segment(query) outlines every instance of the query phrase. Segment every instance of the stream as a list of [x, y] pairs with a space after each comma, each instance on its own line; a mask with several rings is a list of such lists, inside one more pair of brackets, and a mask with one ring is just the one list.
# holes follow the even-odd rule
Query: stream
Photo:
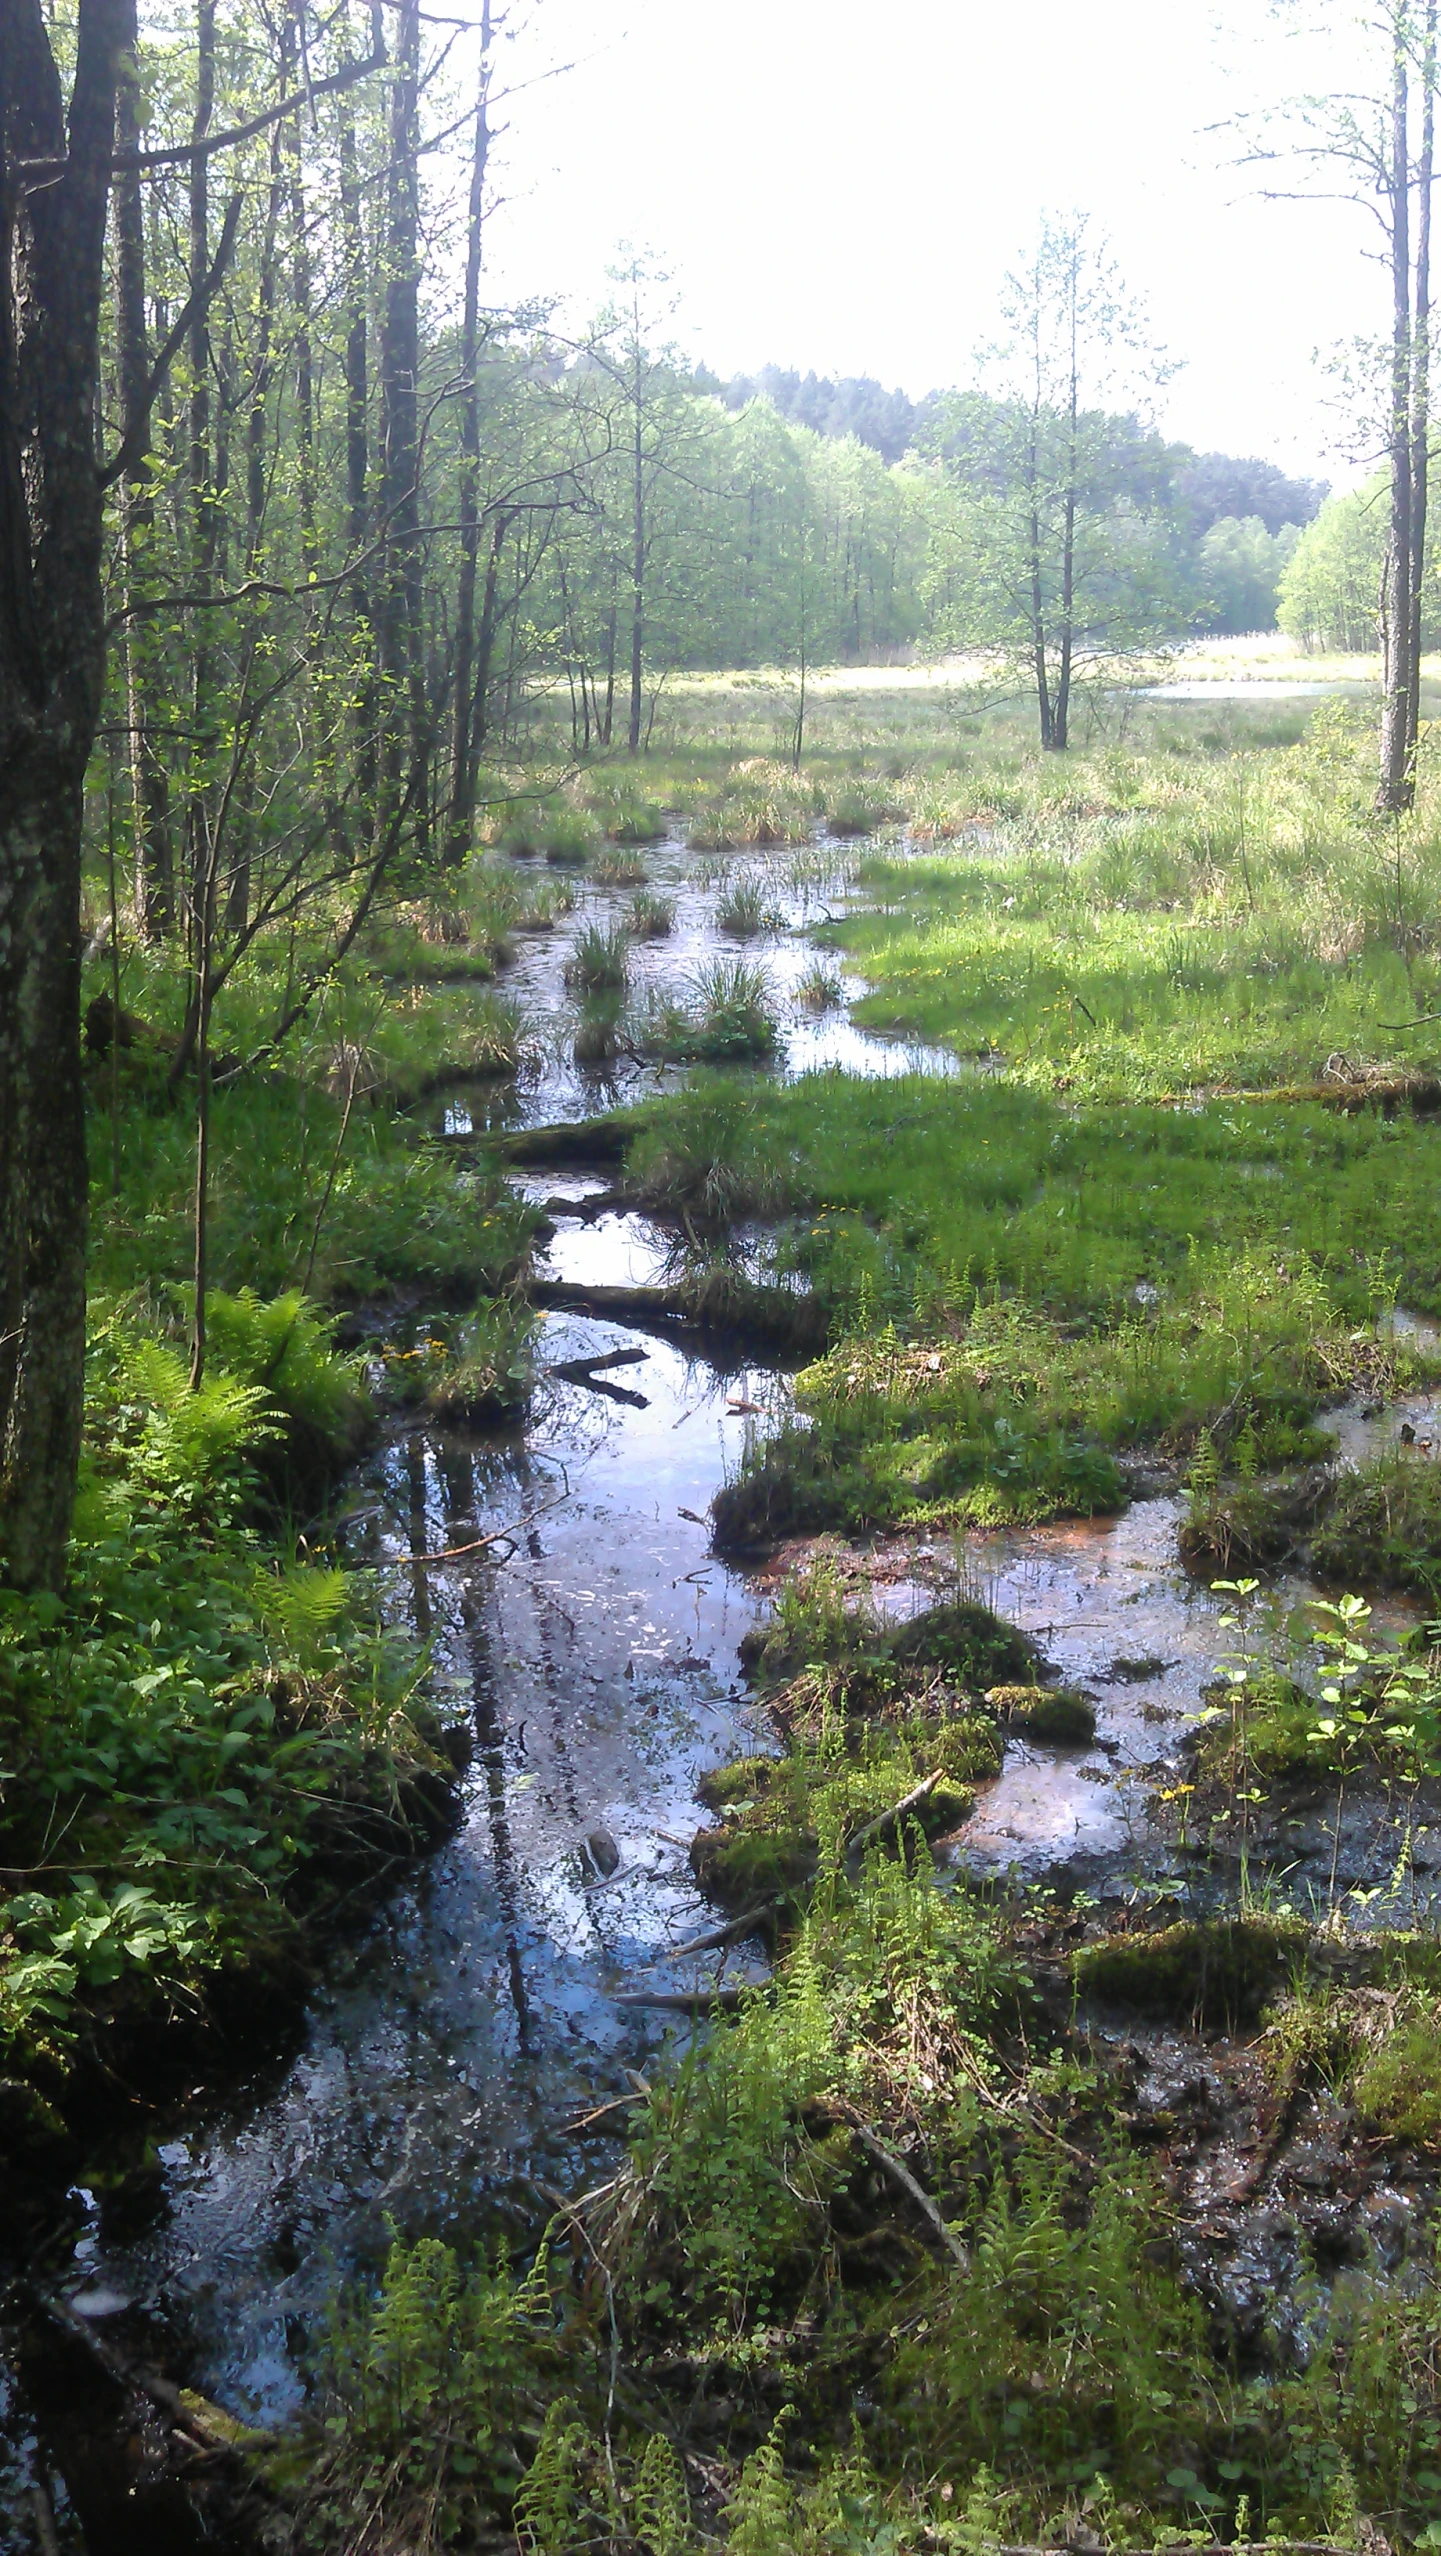
[[[787, 1375], [706, 1344], [555, 1311], [539, 1329], [540, 1383], [524, 1426], [465, 1433], [399, 1418], [350, 1486], [349, 1551], [380, 1569], [394, 1612], [433, 1640], [440, 1685], [468, 1723], [473, 1749], [458, 1829], [333, 1955], [299, 2036], [240, 2089], [196, 2090], [167, 2138], [105, 2190], [78, 2190], [45, 2277], [96, 2331], [252, 2420], [281, 2421], [302, 2402], [304, 2340], [337, 2283], [380, 2260], [392, 2230], [472, 2238], [534, 2221], [534, 2178], [565, 2187], [595, 2158], [566, 2129], [574, 2114], [625, 2090], [679, 2019], [623, 1997], [760, 1974], [754, 1947], [687, 1961], [674, 1949], [713, 1920], [688, 1867], [699, 1774], [737, 1752], [774, 1744], [739, 1675], [738, 1644], [768, 1603], [765, 1574], [746, 1578], [711, 1554], [708, 1508], [715, 1491], [788, 1406]], [[1058, 1673], [1097, 1699], [1096, 1745], [1066, 1752], [1017, 1744], [947, 1855], [979, 1876], [1057, 1872], [1123, 1888], [1148, 1855], [1144, 1794], [1171, 1765], [1229, 1636], [1176, 1558], [1176, 1499], [1140, 1499], [1123, 1518], [976, 1539], [966, 1583], [1037, 1638]], [[577, 928], [623, 911], [630, 891], [580, 884], [575, 913], [552, 933], [525, 939], [504, 983], [537, 1028], [523, 1076], [446, 1094], [437, 1125], [447, 1132], [579, 1120], [679, 1078], [627, 1059], [600, 1071], [570, 1060], [563, 969]], [[134, 2484], [119, 2453], [13, 2373], [0, 2373], [0, 2547], [36, 2545], [27, 2494], [38, 2444], [84, 2520], [62, 2543], [97, 2556], [200, 2546], [197, 2523]], [[844, 899], [844, 853], [823, 848], [784, 889], [784, 930], [755, 945], [786, 1014], [780, 1072], [957, 1073], [954, 1057], [871, 1037], [839, 1011], [814, 1019], [793, 998], [814, 951], [805, 930]], [[668, 1240], [634, 1214], [560, 1215], [596, 1183], [546, 1171], [516, 1174], [528, 1195], [551, 1202], [555, 1233], [539, 1272], [588, 1283], [649, 1283], [664, 1273]], [[678, 900], [676, 934], [637, 952], [638, 977], [672, 981], [717, 948], [715, 890], [677, 842], [647, 855], [649, 878]], [[946, 1540], [897, 1545], [879, 1592], [894, 1609], [927, 1604], [956, 1561]], [[433, 1560], [510, 1523], [516, 1535], [495, 1551]], [[576, 1361], [637, 1353], [579, 1383]]]

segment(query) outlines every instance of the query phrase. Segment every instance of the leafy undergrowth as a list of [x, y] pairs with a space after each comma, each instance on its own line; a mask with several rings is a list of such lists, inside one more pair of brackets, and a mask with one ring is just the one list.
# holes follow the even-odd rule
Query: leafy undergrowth
[[[735, 1905], [777, 1892], [775, 1973], [594, 2118], [631, 2113], [624, 2153], [536, 2228], [518, 2260], [462, 2254], [431, 2237], [394, 2247], [379, 2290], [352, 2293], [317, 2350], [313, 2412], [267, 2468], [303, 2547], [514, 2547], [531, 2556], [694, 2556], [716, 2544], [745, 2556], [915, 2556], [1041, 2544], [1113, 2551], [1241, 2544], [1430, 2548], [1441, 2542], [1441, 2291], [1432, 2208], [1441, 2166], [1441, 1949], [1433, 1932], [1353, 1937], [1278, 1909], [1181, 1916], [1167, 1899], [1112, 1911], [986, 1898], [941, 1877], [926, 1847], [927, 1804], [875, 1825], [955, 1743], [972, 1775], [995, 1766], [1004, 1722], [1084, 1701], [1036, 1684], [1031, 1645], [966, 1599], [894, 1624], [854, 1601], [832, 1557], [818, 1556], [746, 1647], [785, 1754], [739, 1761], [708, 1787], [727, 1817], [696, 1843], [699, 1866]], [[1434, 1659], [1371, 1646], [1354, 1599], [1323, 1618], [1324, 1685], [1307, 1708], [1333, 1778], [1369, 1747], [1430, 1745]], [[1257, 1762], [1233, 1752], [1257, 1669], [1242, 1662], [1212, 1725], [1233, 1791], [1251, 1786]]]
[[[395, 2246], [378, 2292], [353, 2294], [318, 2350], [313, 2414], [268, 2471], [307, 2547], [520, 2547], [530, 2556], [692, 2556], [717, 2543], [744, 2556], [908, 2556], [1032, 2543], [1118, 2550], [1253, 2541], [1369, 2546], [1363, 2512], [1394, 2546], [1433, 2546], [1441, 2532], [1441, 2287], [1419, 2222], [1397, 2263], [1366, 2237], [1415, 2139], [1437, 2137], [1437, 2042], [1413, 1946], [1369, 1955], [1373, 1986], [1338, 1986], [1328, 1945], [1261, 1923], [1151, 1929], [1138, 1911], [1116, 1947], [1104, 1991], [1144, 2043], [1158, 2009], [1167, 2019], [1151, 2060], [1134, 2042], [1090, 2038], [1072, 1983], [1101, 1957], [1075, 1918], [1002, 1912], [936, 1880], [929, 1859], [870, 1853], [854, 1873], [833, 1847], [773, 1981], [652, 2077], [618, 2163], [561, 2204], [518, 2264], [465, 2257], [432, 2238]], [[1321, 2226], [1329, 2203], [1313, 2193], [1317, 2139], [1334, 2122], [1350, 2274], [1282, 2262], [1272, 2324], [1229, 2306], [1213, 2181], [1237, 2140]], [[1210, 2020], [1250, 2018], [1271, 1997], [1270, 2021], [1245, 2044], [1211, 2039]], [[1380, 2016], [1425, 2060], [1420, 2083], [1405, 2083]], [[1261, 2244], [1279, 2206], [1252, 2179], [1255, 2226]], [[1213, 2091], [1187, 2128], [1174, 2106], [1199, 2083]]]
[[401, 1405], [422, 1408], [443, 1425], [477, 1426], [516, 1417], [526, 1410], [534, 1381], [536, 1317], [523, 1297], [507, 1294], [483, 1300], [465, 1317], [435, 1319], [415, 1337], [403, 1336], [379, 1344], [378, 1355], [390, 1395]]
[[101, 1327], [92, 1356], [85, 1464], [66, 1596], [0, 1596], [0, 1702], [5, 1738], [0, 1810], [9, 1893], [0, 1907], [0, 2047], [9, 2087], [4, 2127], [24, 2152], [69, 2121], [79, 2129], [137, 2048], [157, 2062], [235, 2006], [235, 1984], [256, 1972], [280, 1988], [304, 1973], [300, 1912], [436, 1835], [450, 1818], [454, 1776], [424, 1696], [423, 1662], [412, 1646], [380, 1627], [371, 1592], [355, 1574], [291, 1555], [275, 1535], [273, 1500], [294, 1447], [312, 1484], [319, 1450], [338, 1460], [352, 1444], [365, 1407], [355, 1371], [301, 1298], [271, 1304], [212, 1299], [210, 1370], [193, 1392], [182, 1352], [156, 1331], [117, 1314]]

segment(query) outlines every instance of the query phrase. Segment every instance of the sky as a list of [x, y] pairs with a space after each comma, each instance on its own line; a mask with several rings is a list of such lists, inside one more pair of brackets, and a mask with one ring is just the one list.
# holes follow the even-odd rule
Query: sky
[[679, 304], [672, 331], [688, 352], [724, 375], [764, 365], [873, 375], [914, 395], [973, 376], [976, 349], [995, 333], [998, 286], [1045, 210], [1089, 212], [1180, 370], [1160, 398], [1158, 423], [1198, 447], [1268, 455], [1286, 467], [1346, 485], [1358, 472], [1323, 358], [1342, 341], [1380, 332], [1387, 308], [1373, 213], [1347, 205], [1269, 200], [1263, 188], [1305, 181], [1243, 167], [1239, 114], [1345, 77], [1351, 0], [1314, 0], [1331, 31], [1318, 38], [1292, 26], [1297, 0], [1234, 0], [1223, 12], [1198, 0], [698, 0], [517, 0], [496, 73], [507, 95], [495, 168], [502, 199], [488, 233], [489, 297], [555, 296], [576, 325], [605, 295], [605, 269], [625, 241], [655, 252], [672, 277]]

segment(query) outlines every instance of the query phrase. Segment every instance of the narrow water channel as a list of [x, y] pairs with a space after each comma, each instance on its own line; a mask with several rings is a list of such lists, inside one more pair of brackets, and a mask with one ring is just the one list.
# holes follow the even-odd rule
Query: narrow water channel
[[[589, 2102], [623, 2090], [677, 2018], [625, 1999], [716, 1975], [674, 1951], [708, 1922], [687, 1862], [700, 1773], [740, 1750], [773, 1744], [739, 1677], [738, 1644], [769, 1596], [712, 1556], [708, 1510], [716, 1490], [787, 1406], [787, 1377], [705, 1343], [554, 1312], [538, 1336], [540, 1383], [524, 1427], [470, 1434], [399, 1422], [351, 1487], [350, 1551], [378, 1569], [393, 1612], [433, 1640], [439, 1680], [472, 1743], [462, 1822], [448, 1844], [366, 1921], [313, 2000], [299, 2046], [221, 2101], [198, 2092], [143, 2174], [73, 2196], [74, 2234], [45, 2276], [103, 2336], [140, 2338], [235, 2413], [272, 2422], [301, 2400], [306, 2332], [338, 2282], [378, 2261], [393, 2229], [468, 2238], [534, 2219], [533, 2177], [565, 2185], [582, 2167], [565, 2124]], [[1148, 1499], [1117, 1521], [977, 1540], [964, 1566], [973, 1586], [1037, 1638], [1057, 1671], [1096, 1699], [1097, 1744], [1075, 1752], [1009, 1750], [1003, 1774], [947, 1851], [972, 1872], [1124, 1877], [1142, 1850], [1146, 1794], [1177, 1756], [1226, 1636], [1175, 1555], [1176, 1502]], [[575, 1121], [669, 1079], [629, 1058], [600, 1071], [574, 1065], [564, 961], [577, 929], [624, 910], [626, 891], [582, 887], [573, 916], [525, 945], [507, 983], [532, 1024], [528, 1067], [518, 1082], [447, 1095], [444, 1127]], [[784, 928], [756, 948], [786, 1013], [782, 1071], [956, 1072], [953, 1057], [871, 1038], [840, 1011], [815, 1020], [793, 998], [813, 951], [804, 929], [845, 895], [839, 851], [779, 891]], [[639, 1218], [557, 1219], [544, 1273], [589, 1283], [648, 1283], [663, 1274], [667, 1242]], [[674, 843], [648, 857], [651, 878], [677, 898], [676, 935], [637, 954], [638, 971], [671, 981], [718, 946], [714, 887]], [[35, 2409], [15, 2389], [0, 2410], [0, 2513], [20, 2510]], [[898, 1545], [886, 1602], [925, 1604], [955, 1555]], [[546, 1172], [529, 1191], [562, 1202], [594, 1184]], [[620, 1350], [631, 1355], [578, 1381], [577, 1367]], [[755, 1972], [745, 1947], [724, 1957], [736, 1978]], [[501, 1527], [504, 1544], [466, 1551]]]

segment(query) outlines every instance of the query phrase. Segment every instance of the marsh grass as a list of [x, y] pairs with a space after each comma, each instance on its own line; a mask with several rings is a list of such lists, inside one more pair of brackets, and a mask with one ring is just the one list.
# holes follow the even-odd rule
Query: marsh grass
[[626, 911], [625, 927], [632, 940], [642, 941], [668, 938], [675, 926], [676, 906], [674, 898], [652, 889], [644, 889], [633, 897]]
[[526, 1051], [528, 1029], [518, 1005], [500, 993], [456, 988], [444, 995], [387, 1008], [374, 1028], [371, 1047], [379, 1080], [394, 1099], [405, 1106], [457, 1082], [478, 1078], [511, 1076], [518, 1072]]
[[780, 1027], [765, 971], [741, 959], [715, 959], [696, 968], [685, 997], [654, 995], [641, 1026], [641, 1041], [647, 1052], [674, 1062], [709, 1064], [764, 1062], [776, 1051]]
[[795, 990], [797, 1002], [805, 1009], [820, 1014], [843, 1008], [846, 1002], [845, 989], [839, 973], [833, 966], [819, 960], [812, 964], [798, 980]]
[[437, 1358], [428, 1362], [422, 1385], [425, 1407], [435, 1419], [448, 1426], [479, 1426], [518, 1416], [526, 1409], [534, 1382], [533, 1343], [537, 1319], [523, 1299], [508, 1295], [486, 1300], [450, 1331]]
[[820, 810], [815, 784], [783, 765], [762, 757], [742, 757], [731, 766], [719, 791], [698, 808], [688, 825], [688, 840], [696, 850], [724, 851], [744, 847], [766, 848], [810, 842]]
[[596, 884], [606, 886], [638, 887], [645, 884], [648, 874], [646, 864], [639, 854], [621, 847], [598, 854], [590, 863], [590, 875]]
[[768, 900], [764, 880], [752, 874], [731, 881], [722, 888], [716, 901], [715, 916], [717, 928], [730, 937], [745, 939], [773, 933], [781, 927], [781, 919]]
[[585, 993], [595, 993], [623, 988], [627, 979], [631, 942], [625, 922], [587, 924], [577, 935], [565, 967], [566, 984]]
[[624, 989], [611, 986], [588, 992], [583, 1000], [572, 1036], [572, 1055], [577, 1064], [585, 1066], [604, 1066], [612, 1063], [626, 1051], [628, 1042]]
[[557, 799], [505, 812], [495, 827], [493, 838], [496, 850], [516, 858], [529, 859], [540, 855], [556, 866], [582, 865], [600, 840], [600, 829], [584, 811]]

